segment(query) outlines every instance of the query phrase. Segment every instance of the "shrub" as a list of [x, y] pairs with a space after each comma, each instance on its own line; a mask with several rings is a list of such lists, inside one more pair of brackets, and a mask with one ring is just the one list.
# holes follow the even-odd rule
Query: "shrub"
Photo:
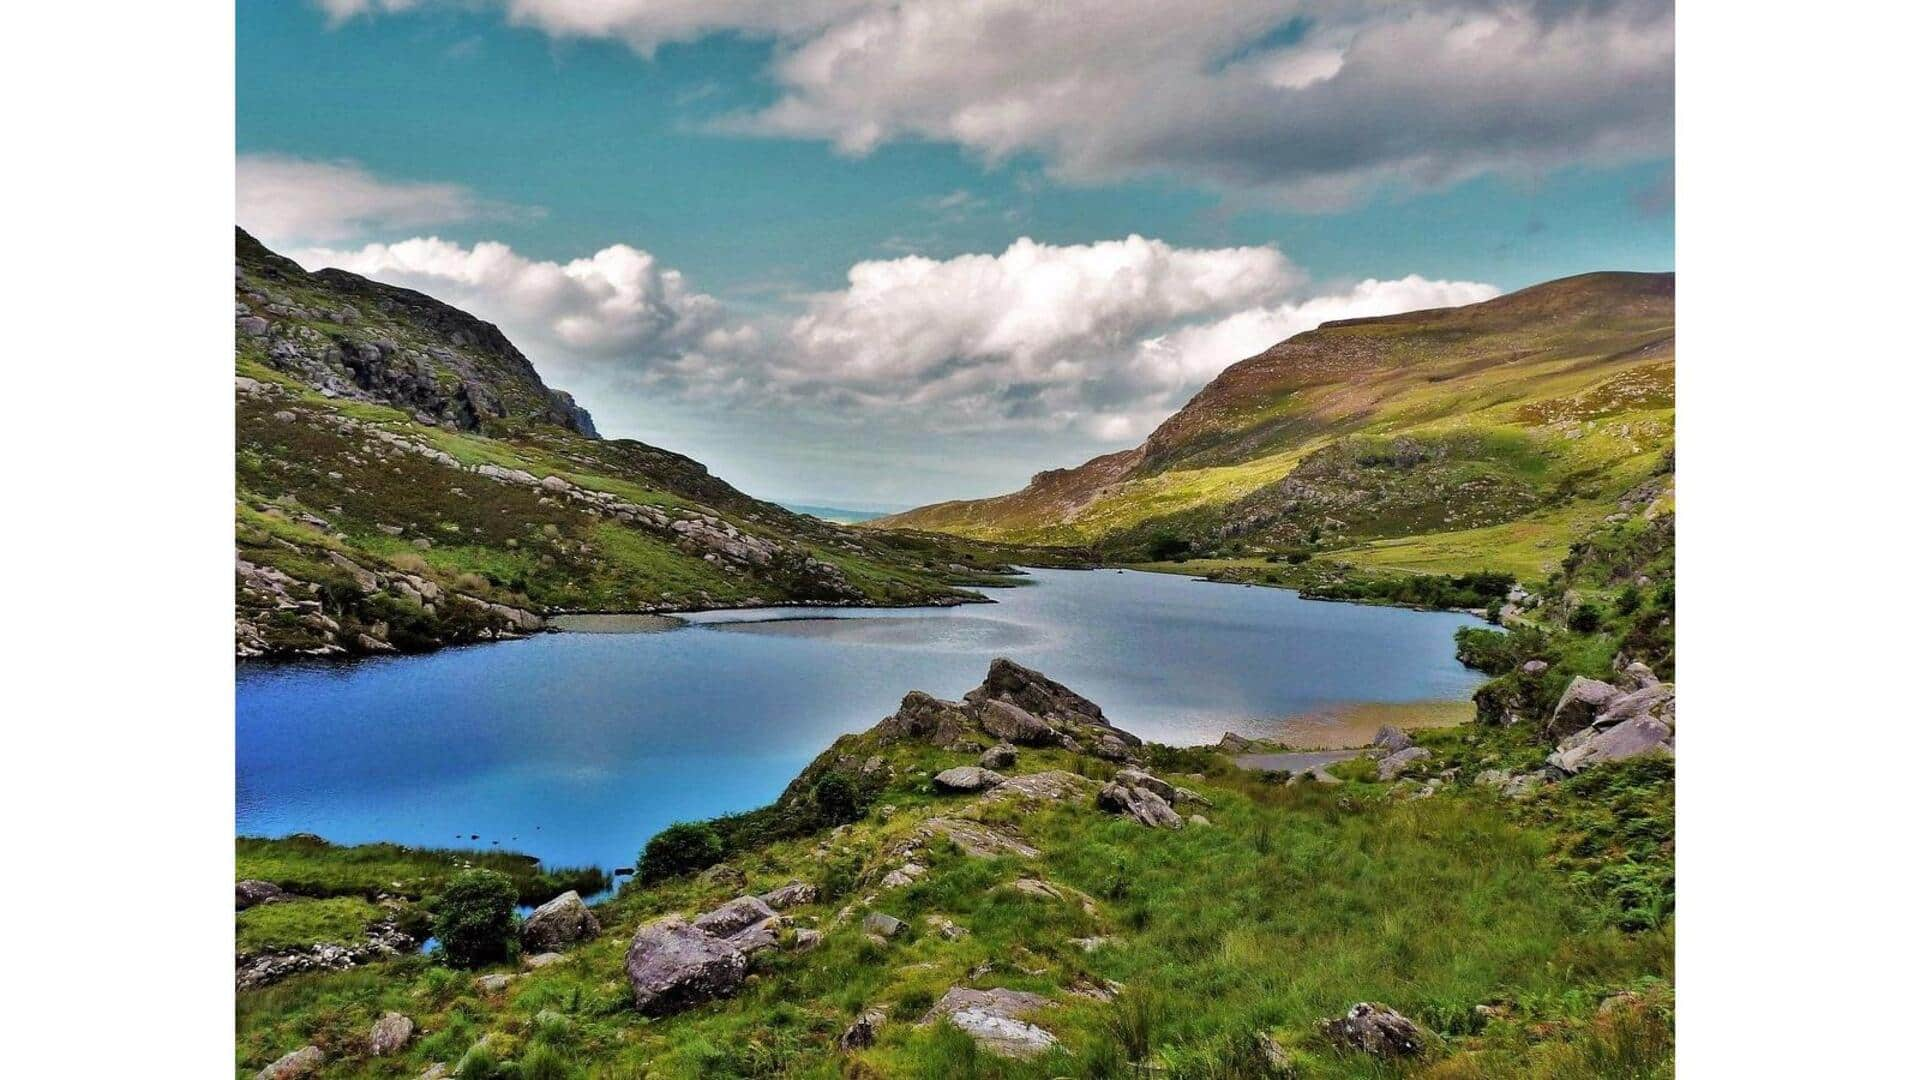
[[865, 807], [861, 792], [857, 785], [842, 773], [829, 771], [816, 782], [812, 790], [813, 801], [824, 826], [836, 826], [857, 820], [864, 815]]
[[1629, 615], [1638, 610], [1641, 605], [1643, 598], [1642, 592], [1637, 586], [1629, 585], [1617, 597], [1615, 607], [1616, 612], [1622, 615]]
[[505, 958], [511, 953], [514, 936], [514, 909], [517, 893], [514, 883], [502, 873], [484, 869], [472, 869], [457, 875], [437, 900], [434, 930], [448, 962], [459, 967], [474, 967]]
[[1568, 627], [1575, 632], [1589, 635], [1599, 629], [1602, 623], [1602, 613], [1596, 605], [1589, 601], [1582, 601], [1568, 620]]
[[724, 845], [718, 833], [710, 824], [703, 822], [684, 822], [671, 825], [649, 840], [638, 862], [638, 878], [644, 884], [653, 884], [681, 875], [702, 870], [721, 861], [724, 856]]

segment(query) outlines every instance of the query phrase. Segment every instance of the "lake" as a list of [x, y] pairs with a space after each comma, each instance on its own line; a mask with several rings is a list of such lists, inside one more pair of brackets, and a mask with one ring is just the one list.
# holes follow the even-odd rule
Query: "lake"
[[913, 688], [954, 699], [980, 682], [992, 657], [1004, 655], [1046, 673], [1099, 703], [1113, 723], [1150, 740], [1179, 744], [1212, 742], [1229, 729], [1256, 736], [1266, 721], [1358, 701], [1399, 702], [1465, 698], [1481, 679], [1454, 659], [1452, 635], [1471, 616], [1301, 600], [1289, 590], [1233, 586], [1140, 572], [1038, 570], [1028, 586], [991, 590], [997, 604], [934, 609], [780, 609], [700, 613], [681, 628], [649, 633], [562, 633], [412, 656], [337, 662], [239, 666], [236, 689], [236, 827], [241, 836], [312, 832], [342, 843], [388, 840], [415, 845], [501, 847], [525, 851], [556, 865], [631, 865], [647, 837], [671, 822], [762, 806], [838, 734], [869, 728]]

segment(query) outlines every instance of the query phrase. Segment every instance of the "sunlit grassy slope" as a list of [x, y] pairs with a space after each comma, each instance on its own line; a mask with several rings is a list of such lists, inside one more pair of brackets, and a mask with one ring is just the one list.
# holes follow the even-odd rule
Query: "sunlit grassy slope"
[[1299, 550], [1364, 566], [1436, 572], [1499, 569], [1534, 578], [1629, 490], [1669, 471], [1674, 427], [1673, 276], [1651, 274], [1593, 274], [1549, 283], [1473, 306], [1330, 324], [1230, 367], [1137, 449], [1038, 476], [1028, 489], [1004, 497], [928, 506], [874, 523], [1014, 542], [1094, 546], [1115, 559], [1167, 553], [1229, 557]]

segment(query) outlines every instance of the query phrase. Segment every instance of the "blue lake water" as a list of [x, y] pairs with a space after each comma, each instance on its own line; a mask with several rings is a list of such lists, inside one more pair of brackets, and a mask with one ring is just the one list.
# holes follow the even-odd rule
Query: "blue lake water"
[[1035, 571], [1033, 585], [992, 591], [998, 604], [911, 610], [782, 609], [701, 614], [681, 630], [634, 634], [555, 634], [414, 656], [331, 663], [240, 666], [236, 694], [236, 827], [241, 836], [313, 832], [342, 843], [388, 840], [419, 845], [513, 848], [558, 864], [630, 865], [647, 837], [671, 822], [761, 806], [838, 734], [865, 729], [890, 712], [910, 688], [953, 699], [979, 683], [992, 657], [1005, 655], [1040, 670], [1099, 702], [1113, 722], [1147, 739], [1178, 744], [1210, 743], [1228, 728], [1253, 735], [1265, 721], [1351, 702], [1464, 699], [1480, 679], [1453, 659], [1452, 635], [1470, 616], [1301, 600], [1289, 591], [1205, 583], [1168, 575], [1106, 571]]

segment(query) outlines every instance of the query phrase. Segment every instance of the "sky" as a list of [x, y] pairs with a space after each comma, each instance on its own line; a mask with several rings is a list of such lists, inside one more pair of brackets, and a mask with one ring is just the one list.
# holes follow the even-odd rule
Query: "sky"
[[607, 437], [631, 437], [691, 455], [749, 493], [782, 501], [882, 510], [1013, 490], [1034, 473], [1135, 444], [1226, 366], [1325, 320], [1471, 302], [1555, 277], [1601, 269], [1673, 268], [1673, 14], [1670, 0], [1188, 0], [1180, 4], [1124, 0], [238, 0], [237, 223], [309, 268], [332, 265], [426, 292], [500, 325], [552, 385], [574, 392]]

